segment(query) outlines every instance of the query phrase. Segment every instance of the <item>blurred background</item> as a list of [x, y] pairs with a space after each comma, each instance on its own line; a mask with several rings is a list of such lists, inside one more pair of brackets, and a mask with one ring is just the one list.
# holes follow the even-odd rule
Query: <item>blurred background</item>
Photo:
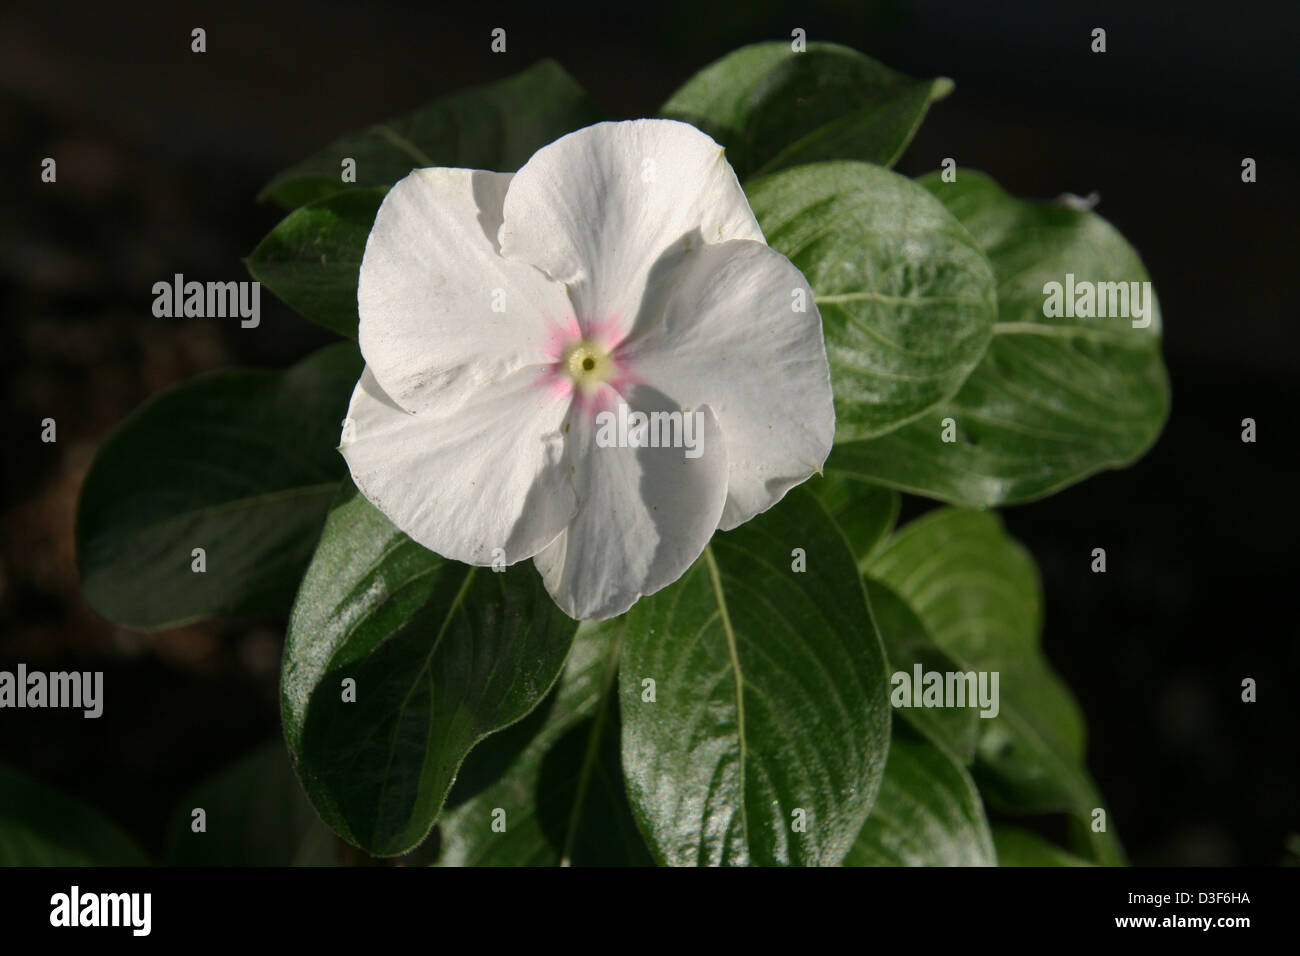
[[[1288, 860], [1287, 838], [1300, 830], [1295, 553], [1300, 512], [1296, 496], [1297, 264], [1300, 5], [1295, 0], [1074, 2], [903, 0], [786, 4], [768, 1], [521, 5], [226, 1], [161, 5], [59, 2], [8, 5], [0, 17], [0, 161], [6, 193], [0, 225], [4, 470], [0, 517], [0, 668], [104, 670], [108, 706], [98, 721], [67, 711], [6, 710], [0, 717], [0, 760], [101, 808], [156, 853], [175, 803], [207, 774], [278, 734], [277, 676], [283, 621], [235, 622], [140, 635], [102, 621], [80, 597], [71, 532], [78, 489], [96, 447], [146, 396], [204, 370], [235, 364], [285, 366], [333, 337], [266, 295], [260, 325], [153, 318], [151, 284], [178, 271], [199, 279], [246, 279], [241, 260], [282, 215], [253, 197], [272, 174], [349, 130], [410, 110], [443, 93], [500, 78], [547, 56], [559, 60], [612, 119], [650, 115], [696, 69], [740, 45], [806, 30], [809, 39], [846, 43], [914, 76], [950, 75], [957, 91], [933, 110], [898, 168], [911, 176], [936, 168], [943, 157], [990, 172], [1014, 195], [1101, 194], [1098, 209], [1141, 251], [1161, 299], [1174, 412], [1159, 443], [1137, 466], [1093, 478], [1044, 501], [1005, 510], [1007, 524], [1041, 564], [1046, 597], [1045, 649], [1087, 713], [1090, 763], [1134, 864], [1268, 865]], [[58, 185], [40, 183], [40, 160], [58, 157]], [[39, 442], [39, 421], [57, 419], [58, 444]], [[508, 53], [489, 53], [490, 30], [507, 29]], [[1093, 547], [1107, 548], [1108, 573], [1088, 571]], [[189, 53], [192, 28], [207, 30], [208, 53]], [[1240, 442], [1242, 418], [1258, 420], [1258, 443]], [[1257, 679], [1259, 702], [1240, 702], [1242, 678]], [[1258, 183], [1241, 183], [1242, 158], [1258, 160]], [[1090, 31], [1106, 28], [1108, 52], [1090, 53]], [[905, 520], [931, 506], [908, 498]]]

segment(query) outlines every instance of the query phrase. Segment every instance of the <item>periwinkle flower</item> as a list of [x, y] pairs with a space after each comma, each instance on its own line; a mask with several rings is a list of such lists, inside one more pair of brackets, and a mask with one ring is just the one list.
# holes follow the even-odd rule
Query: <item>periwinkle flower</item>
[[445, 557], [474, 565], [510, 564], [532, 557], [550, 593], [573, 618], [607, 619], [676, 580], [699, 557], [715, 530], [732, 529], [775, 504], [789, 489], [819, 471], [832, 446], [834, 413], [821, 321], [805, 278], [786, 258], [768, 247], [721, 146], [689, 125], [671, 120], [599, 123], [542, 147], [515, 175], [444, 167], [415, 170], [391, 189], [379, 210], [367, 243], [359, 280], [360, 345], [367, 367], [353, 394], [343, 451], [359, 491], [412, 539]]

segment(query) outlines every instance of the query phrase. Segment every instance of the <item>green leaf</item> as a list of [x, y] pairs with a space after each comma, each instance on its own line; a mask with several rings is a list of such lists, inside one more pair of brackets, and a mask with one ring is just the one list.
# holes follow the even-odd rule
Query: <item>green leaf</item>
[[[298, 781], [283, 741], [276, 738], [210, 777], [187, 795], [173, 813], [164, 860], [167, 865], [216, 866], [246, 866], [335, 865], [335, 838], [312, 808]], [[205, 810], [205, 831], [194, 833], [192, 813], [197, 807]]]
[[865, 825], [843, 863], [847, 866], [993, 866], [997, 862], [992, 838], [979, 795], [967, 772], [942, 749], [906, 735], [894, 735], [881, 788]]
[[147, 866], [150, 861], [135, 841], [99, 811], [50, 787], [31, 779], [13, 768], [0, 764], [0, 867], [23, 866]]
[[[77, 518], [78, 559], [85, 596], [100, 614], [120, 625], [141, 629], [165, 628], [213, 616], [287, 613], [345, 468], [336, 448], [349, 397], [363, 366], [355, 345], [342, 344], [322, 350], [287, 371], [236, 369], [209, 374], [164, 391], [140, 407], [100, 449], [83, 484]], [[205, 572], [195, 572], [197, 548], [204, 549]]]
[[854, 159], [890, 167], [910, 142], [931, 103], [946, 97], [954, 87], [950, 79], [917, 80], [896, 72], [852, 49], [829, 43], [809, 43], [805, 52], [794, 53], [789, 42], [772, 42], [743, 47], [704, 68], [673, 94], [660, 113], [665, 117], [691, 123], [709, 134], [728, 150], [728, 157], [741, 179], [803, 164], [834, 159]]
[[[506, 172], [518, 169], [538, 149], [566, 133], [596, 123], [598, 111], [575, 81], [554, 61], [543, 59], [528, 69], [500, 81], [451, 94], [403, 116], [343, 136], [319, 152], [277, 175], [263, 190], [259, 199], [269, 198], [289, 209], [340, 191], [377, 186], [388, 187], [416, 168], [436, 166], [480, 169]], [[355, 159], [356, 184], [341, 182], [343, 159]]]
[[[932, 175], [920, 181], [949, 206], [985, 250], [998, 277], [998, 321], [987, 353], [956, 396], [902, 429], [878, 439], [837, 446], [826, 465], [911, 492], [959, 504], [983, 506], [1022, 502], [1049, 495], [1098, 471], [1127, 465], [1146, 451], [1157, 437], [1169, 412], [1169, 382], [1160, 354], [1160, 315], [1152, 293], [1151, 326], [1136, 329], [1129, 318], [1046, 318], [1044, 284], [1065, 281], [1067, 273], [1087, 282], [1146, 282], [1150, 279], [1136, 252], [1111, 225], [1095, 214], [1052, 204], [1014, 200], [982, 174], [962, 170], [953, 184]], [[941, 440], [946, 418], [955, 424], [955, 442]]]
[[[331, 510], [315, 555], [303, 581], [289, 625], [281, 683], [284, 730], [307, 793], [324, 820], [345, 839], [375, 855], [396, 856], [417, 846], [431, 830], [464, 757], [482, 738], [523, 718], [546, 694], [561, 671], [577, 625], [554, 606], [534, 568], [524, 563], [499, 573], [446, 560], [411, 541], [347, 483]], [[345, 681], [354, 681], [355, 700], [349, 701]]]
[[[852, 555], [831, 519], [809, 491], [793, 490], [781, 504], [735, 530], [719, 534], [680, 581], [635, 605], [628, 616], [620, 681], [623, 722], [623, 765], [634, 813], [657, 861], [672, 865], [752, 864], [835, 865], [857, 837], [880, 782], [888, 742], [889, 718], [885, 664]], [[806, 551], [807, 571], [791, 570], [794, 548]], [[646, 680], [653, 680], [655, 699], [648, 702]]]
[[[900, 496], [894, 491], [847, 474], [833, 473], [811, 478], [807, 486], [828, 510], [853, 550], [859, 569], [865, 571], [875, 554], [885, 543], [899, 513]], [[910, 672], [917, 663], [926, 671], [944, 672], [956, 669], [950, 658], [936, 645], [907, 603], [883, 583], [867, 579], [865, 583], [873, 621], [882, 640], [890, 672]], [[897, 710], [903, 717], [928, 738], [945, 747], [966, 765], [973, 760], [978, 727], [978, 716], [973, 710], [909, 708]]]
[[1016, 827], [1000, 826], [993, 829], [993, 838], [1000, 866], [1012, 867], [1086, 867], [1094, 864], [1050, 843], [1033, 833]]
[[[891, 675], [900, 672], [915, 676], [914, 668], [919, 665], [922, 673], [931, 672], [947, 673], [960, 670], [950, 655], [937, 645], [911, 607], [888, 585], [869, 578], [865, 581], [872, 616], [883, 643]], [[958, 708], [896, 707], [895, 712], [930, 740], [943, 747], [964, 764], [969, 765], [974, 758], [981, 720], [976, 708]]]
[[[869, 564], [867, 575], [891, 587], [910, 606], [936, 644], [954, 661], [961, 672], [998, 672], [998, 716], [980, 719], [976, 778], [989, 803], [1014, 812], [1068, 812], [1081, 822], [1103, 803], [1083, 765], [1084, 733], [1082, 716], [1068, 689], [1051, 670], [1039, 646], [1042, 618], [1041, 588], [1032, 556], [1004, 532], [999, 518], [992, 513], [944, 508], [930, 513], [899, 530]], [[1092, 834], [1095, 852], [1105, 861], [1119, 860], [1120, 852], [1113, 834]]]
[[849, 475], [835, 474], [823, 474], [809, 480], [808, 487], [819, 499], [840, 529], [854, 554], [860, 568], [864, 568], [870, 555], [885, 539], [895, 524], [901, 504], [898, 492]]
[[342, 335], [356, 339], [358, 322], [357, 297], [358, 275], [368, 236], [386, 188], [370, 188], [336, 194], [307, 204], [293, 211], [263, 239], [245, 261], [251, 275], [302, 315]]
[[[468, 756], [439, 825], [443, 849], [439, 866], [647, 865], [652, 863], [627, 801], [620, 765], [617, 675], [625, 617], [598, 623], [585, 621], [578, 630], [564, 674], [547, 701], [521, 722], [487, 739]], [[457, 795], [468, 786], [477, 790], [463, 803]], [[503, 772], [494, 773], [503, 751], [507, 758]], [[490, 776], [490, 784], [478, 790], [478, 780]], [[516, 731], [526, 743], [516, 752]]]
[[771, 247], [787, 256], [809, 279], [822, 318], [835, 395], [837, 443], [878, 436], [902, 425], [955, 394], [987, 349], [996, 313], [995, 282], [987, 260], [958, 220], [922, 187], [890, 171], [860, 163], [831, 163], [800, 167], [750, 183], [746, 192]]

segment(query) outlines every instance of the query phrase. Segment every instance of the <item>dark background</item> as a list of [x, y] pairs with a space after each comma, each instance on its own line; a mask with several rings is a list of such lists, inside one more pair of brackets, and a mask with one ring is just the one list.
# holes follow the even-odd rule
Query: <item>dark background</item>
[[[1044, 501], [1005, 510], [1008, 525], [1040, 561], [1046, 590], [1046, 650], [1088, 715], [1090, 765], [1112, 810], [1110, 818], [1137, 864], [1278, 864], [1299, 827], [1294, 552], [1298, 520], [1292, 459], [1297, 371], [1295, 223], [1300, 220], [1296, 66], [1300, 4], [1287, 0], [1216, 4], [933, 0], [807, 4], [671, 2], [505, 8], [484, 3], [405, 6], [382, 2], [230, 2], [160, 6], [54, 2], [0, 12], [0, 157], [5, 195], [0, 230], [4, 460], [0, 549], [0, 667], [104, 669], [109, 705], [99, 721], [62, 711], [6, 711], [0, 723], [0, 759], [101, 807], [156, 851], [175, 801], [205, 775], [278, 732], [277, 673], [282, 622], [233, 622], [141, 636], [100, 620], [78, 594], [71, 530], [77, 490], [96, 447], [145, 396], [203, 370], [236, 363], [284, 366], [332, 337], [265, 295], [261, 328], [151, 317], [152, 283], [180, 271], [201, 279], [246, 279], [240, 261], [281, 215], [253, 198], [271, 174], [351, 129], [415, 108], [436, 95], [510, 74], [547, 55], [560, 61], [613, 119], [653, 114], [674, 88], [706, 63], [748, 41], [788, 38], [792, 28], [857, 48], [915, 76], [953, 76], [957, 92], [936, 107], [898, 168], [918, 175], [950, 155], [1028, 198], [1100, 192], [1099, 209], [1141, 250], [1161, 299], [1174, 412], [1157, 446], [1133, 468], [1096, 477]], [[58, 185], [39, 182], [42, 157], [58, 157]], [[1107, 548], [1109, 573], [1089, 573], [1091, 548]], [[39, 443], [39, 420], [58, 420], [58, 444]], [[507, 28], [508, 53], [489, 53], [489, 32]], [[208, 53], [189, 53], [192, 27], [207, 29]], [[1089, 52], [1092, 27], [1107, 28], [1108, 53]], [[1258, 680], [1259, 703], [1240, 702], [1241, 678]], [[1258, 443], [1240, 442], [1241, 418], [1258, 420]], [[1244, 156], [1258, 160], [1258, 183], [1240, 182]], [[905, 518], [929, 506], [909, 498]]]

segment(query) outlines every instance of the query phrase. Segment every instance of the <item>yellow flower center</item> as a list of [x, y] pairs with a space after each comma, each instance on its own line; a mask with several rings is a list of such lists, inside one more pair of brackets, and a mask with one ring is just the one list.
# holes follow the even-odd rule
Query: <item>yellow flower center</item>
[[584, 388], [589, 388], [602, 384], [609, 379], [614, 370], [614, 363], [608, 352], [599, 345], [589, 340], [583, 340], [574, 345], [567, 353], [564, 364], [569, 377], [578, 385]]

